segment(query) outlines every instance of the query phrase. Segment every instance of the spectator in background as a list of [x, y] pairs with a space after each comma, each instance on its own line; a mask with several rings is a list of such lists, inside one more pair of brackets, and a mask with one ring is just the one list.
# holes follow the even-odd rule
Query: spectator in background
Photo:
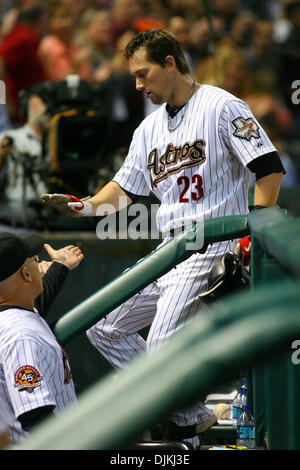
[[[252, 84], [250, 72], [247, 61], [242, 51], [233, 53], [224, 60], [223, 67], [223, 79], [221, 87], [233, 94], [247, 103], [256, 118], [261, 124], [276, 148], [286, 171], [282, 179], [282, 186], [292, 186], [297, 184], [299, 180], [295, 166], [291, 157], [286, 150], [284, 143], [284, 139], [288, 137], [290, 133], [292, 124], [292, 116], [284, 105], [278, 100], [274, 94], [269, 92], [261, 93], [256, 92]], [[252, 178], [252, 185], [256, 182]]]
[[254, 27], [250, 49], [248, 49], [247, 59], [254, 89], [259, 93], [267, 93], [267, 92], [278, 95], [279, 93], [278, 87], [279, 67], [279, 58], [275, 48], [275, 44], [273, 40], [273, 27], [272, 23], [268, 21], [259, 20], [255, 22]]
[[284, 138], [289, 136], [292, 122], [292, 117], [286, 108], [277, 98], [273, 93], [269, 92], [262, 93], [257, 91], [254, 86], [251, 78], [250, 69], [244, 54], [242, 51], [236, 50], [224, 58], [222, 66], [223, 71], [221, 87], [243, 100], [248, 104], [256, 118], [267, 128], [270, 137], [273, 141], [277, 137]]
[[30, 87], [37, 83], [46, 80], [47, 76], [40, 58], [38, 54], [38, 49], [41, 38], [46, 33], [48, 26], [47, 10], [43, 6], [37, 5], [30, 5], [21, 9], [15, 25], [3, 40], [0, 46], [0, 79], [4, 80], [6, 87], [6, 93], [7, 109], [12, 123], [19, 124], [21, 120], [18, 110], [18, 95], [19, 91]]
[[192, 74], [194, 73], [194, 64], [191, 56], [189, 52], [190, 47], [189, 32], [189, 26], [187, 20], [182, 16], [171, 16], [167, 24], [166, 29], [176, 37], [179, 41], [183, 50], [184, 55], [188, 65]]
[[71, 74], [76, 73], [82, 78], [87, 78], [88, 74], [85, 63], [82, 62], [80, 54], [80, 46], [73, 41], [75, 23], [73, 13], [64, 3], [54, 7], [50, 15], [50, 19], [49, 23], [50, 33], [40, 42], [39, 53], [49, 80], [52, 81], [62, 79]]
[[232, 22], [232, 26], [229, 32], [229, 37], [237, 47], [245, 49], [247, 51], [251, 44], [254, 27], [257, 20], [253, 13], [245, 11], [243, 11], [235, 17]]
[[0, 30], [0, 41], [2, 41], [9, 33], [15, 25], [16, 24], [19, 13], [19, 8], [17, 7], [12, 7], [5, 13], [1, 19]]
[[67, 8], [69, 12], [72, 12], [72, 16], [74, 20], [74, 26], [75, 30], [80, 24], [80, 21], [82, 17], [83, 14], [89, 9], [96, 6], [98, 4], [100, 4], [100, 2], [96, 0], [50, 0], [50, 6], [51, 4], [56, 7], [63, 5]]
[[[216, 86], [222, 87], [224, 68], [224, 62], [235, 53], [239, 49], [227, 35], [222, 34], [222, 23], [216, 18], [217, 24], [220, 28], [213, 38], [209, 30], [207, 19], [202, 19], [201, 22], [204, 27], [199, 29], [203, 39], [203, 56], [195, 61], [195, 78], [198, 82]], [[193, 39], [197, 38], [198, 33]]]
[[167, 9], [169, 13], [169, 17], [174, 16], [184, 16], [189, 23], [189, 25], [204, 13], [204, 9], [203, 2], [199, 2], [198, 0], [166, 0], [165, 2]]
[[39, 201], [40, 195], [45, 189], [49, 171], [50, 164], [44, 156], [42, 151], [43, 133], [47, 125], [46, 110], [46, 105], [33, 88], [32, 91], [28, 91], [23, 100], [24, 114], [26, 118], [26, 122], [24, 126], [4, 132], [0, 136], [0, 184], [1, 192], [0, 215], [0, 221], [11, 226], [21, 226], [38, 228], [40, 223], [39, 212]]
[[126, 31], [130, 31], [134, 30], [133, 22], [140, 18], [143, 14], [143, 10], [142, 3], [138, 0], [112, 0], [111, 7], [112, 22], [113, 42], [114, 47], [118, 40]]
[[95, 75], [98, 83], [102, 85], [102, 93], [111, 103], [106, 107], [110, 109], [113, 129], [113, 135], [119, 136], [111, 144], [111, 150], [113, 153], [123, 147], [128, 148], [134, 131], [144, 117], [144, 97], [136, 90], [134, 78], [130, 75], [127, 62], [123, 55], [124, 50], [126, 45], [134, 35], [133, 31], [128, 30], [117, 41], [113, 58], [99, 67]]
[[215, 15], [211, 17], [213, 32], [213, 38], [208, 18], [204, 15], [196, 19], [190, 26], [189, 41], [190, 42], [189, 51], [192, 57], [194, 64], [201, 63], [205, 59], [212, 56], [212, 40], [215, 45], [219, 44], [224, 36], [224, 22], [222, 18]]
[[241, 5], [242, 9], [253, 12], [259, 19], [270, 21], [279, 17], [282, 1], [283, 0], [241, 0]]
[[225, 30], [227, 32], [231, 31], [233, 22], [236, 17], [240, 13], [242, 5], [241, 4], [241, 0], [212, 0], [211, 3], [213, 12], [217, 15], [223, 18]]
[[[80, 54], [81, 58], [81, 62], [86, 64], [88, 78], [92, 83], [102, 81], [102, 77], [103, 65], [108, 63], [113, 59], [114, 53], [112, 38], [111, 18], [109, 10], [102, 10], [88, 9], [82, 19], [82, 32], [80, 40], [82, 46], [82, 50]], [[96, 74], [99, 70], [99, 76]], [[79, 53], [77, 57], [79, 59]]]
[[[278, 70], [278, 60], [272, 48], [273, 43], [272, 36], [272, 25], [266, 21], [257, 20], [253, 14], [248, 12], [242, 12], [232, 20], [232, 29], [226, 32], [219, 27], [219, 29], [215, 29], [218, 24], [215, 20], [213, 26], [215, 31], [214, 52], [209, 47], [209, 31], [206, 19], [202, 19], [203, 25], [206, 21], [207, 53], [205, 59], [199, 59], [196, 64], [196, 74], [198, 81], [218, 86], [222, 86], [224, 75], [224, 66], [230, 59], [241, 53], [246, 57], [249, 62], [248, 72], [251, 77], [244, 76], [244, 60], [240, 72], [245, 82], [238, 85], [244, 89], [248, 81], [251, 80], [251, 86], [256, 92], [263, 93], [275, 93]], [[232, 79], [228, 76], [228, 82]], [[235, 69], [235, 63], [232, 68]]]
[[134, 29], [139, 32], [147, 29], [158, 28], [164, 28], [169, 18], [173, 12], [168, 11], [167, 5], [164, 0], [142, 0], [142, 4], [143, 10], [141, 16], [136, 19], [133, 23]]
[[274, 40], [276, 44], [280, 44], [285, 41], [289, 34], [291, 30], [291, 25], [284, 12], [284, 7], [285, 1], [278, 1], [279, 4], [277, 14], [271, 18], [273, 26], [274, 32]]

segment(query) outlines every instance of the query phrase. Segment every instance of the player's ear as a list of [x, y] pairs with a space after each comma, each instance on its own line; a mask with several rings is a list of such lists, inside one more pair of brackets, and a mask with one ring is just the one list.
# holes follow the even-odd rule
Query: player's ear
[[32, 277], [30, 271], [28, 270], [26, 265], [21, 268], [20, 273], [24, 281], [28, 283], [32, 281]]
[[165, 59], [166, 67], [171, 68], [177, 67], [176, 66], [176, 62], [173, 56], [171, 55], [169, 55], [165, 57]]

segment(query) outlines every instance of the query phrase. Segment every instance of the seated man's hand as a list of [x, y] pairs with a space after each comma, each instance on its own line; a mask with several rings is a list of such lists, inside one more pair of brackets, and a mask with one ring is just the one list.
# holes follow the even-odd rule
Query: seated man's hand
[[72, 270], [76, 268], [80, 263], [84, 257], [83, 253], [79, 247], [73, 245], [69, 245], [65, 247], [58, 250], [53, 249], [49, 244], [43, 244], [52, 261], [55, 261], [65, 265], [68, 269]]

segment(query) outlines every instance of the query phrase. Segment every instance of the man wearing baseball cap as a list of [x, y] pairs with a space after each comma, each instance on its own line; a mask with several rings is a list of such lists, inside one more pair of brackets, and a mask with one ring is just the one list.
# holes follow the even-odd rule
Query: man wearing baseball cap
[[[40, 236], [35, 234], [23, 237], [9, 232], [2, 232], [0, 236], [0, 409], [5, 411], [9, 418], [9, 426], [10, 438], [12, 442], [25, 438], [32, 427], [51, 414], [56, 414], [76, 401], [74, 386], [67, 357], [43, 317], [44, 311], [39, 312], [38, 307], [48, 309], [62, 285], [68, 271], [79, 265], [83, 257], [80, 249], [71, 245], [56, 251], [49, 245], [45, 244]], [[45, 246], [53, 262], [43, 277], [40, 269], [38, 255]], [[58, 276], [62, 276], [59, 282], [52, 282]], [[42, 302], [44, 298], [48, 299], [46, 303]]]
[[0, 235], [0, 258], [1, 262], [0, 269], [0, 282], [7, 278], [19, 269], [27, 258], [38, 254], [42, 251], [44, 243], [42, 238], [38, 235], [35, 234], [22, 237], [10, 232], [2, 232]]
[[34, 308], [34, 302], [36, 297], [42, 293], [43, 289], [41, 276], [39, 275], [38, 260], [37, 255], [42, 251], [44, 243], [42, 238], [37, 235], [31, 235], [23, 238], [13, 233], [5, 232], [0, 234], [0, 281], [2, 288], [0, 286], [0, 295], [4, 291], [0, 299], [0, 306], [4, 301], [6, 305], [12, 295], [18, 306], [25, 306], [26, 303], [26, 308]]

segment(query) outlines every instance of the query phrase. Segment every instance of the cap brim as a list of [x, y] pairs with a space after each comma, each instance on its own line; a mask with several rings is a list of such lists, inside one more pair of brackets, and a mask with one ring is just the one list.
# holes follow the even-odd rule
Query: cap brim
[[32, 234], [24, 237], [23, 238], [24, 241], [28, 247], [28, 257], [32, 256], [37, 255], [42, 251], [44, 245], [44, 241], [43, 238], [36, 234]]

